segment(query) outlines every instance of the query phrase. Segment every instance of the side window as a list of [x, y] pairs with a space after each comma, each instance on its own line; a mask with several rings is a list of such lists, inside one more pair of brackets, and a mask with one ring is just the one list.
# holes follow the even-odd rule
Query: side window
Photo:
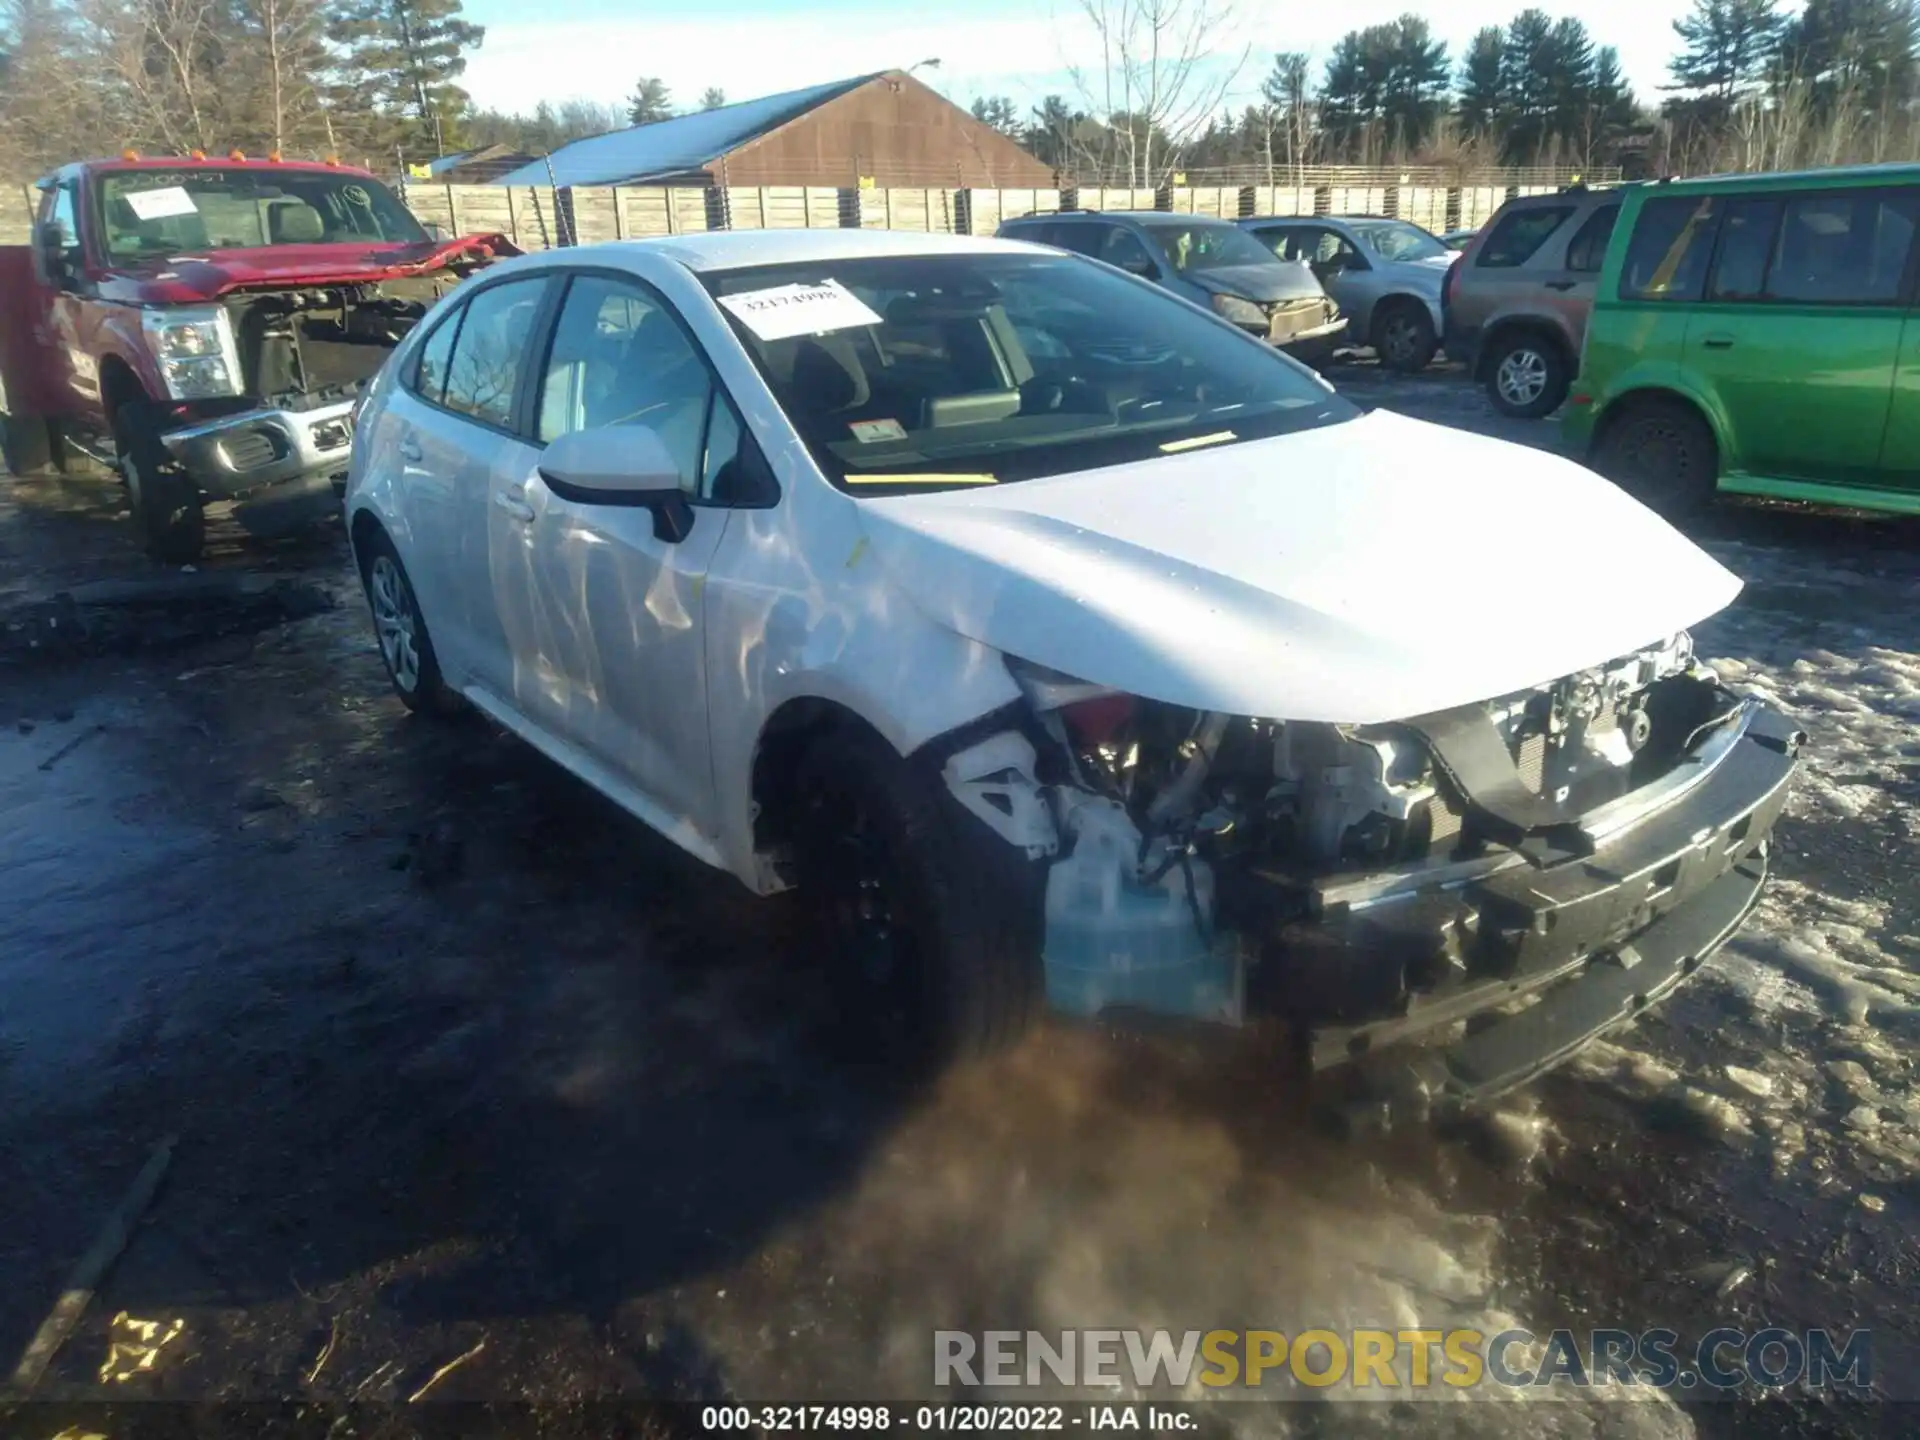
[[1525, 264], [1574, 211], [1574, 206], [1538, 206], [1512, 210], [1501, 217], [1482, 245], [1475, 262], [1478, 268], [1514, 268]]
[[1098, 257], [1108, 263], [1139, 274], [1152, 274], [1157, 268], [1153, 257], [1139, 237], [1128, 230], [1115, 226], [1109, 228]]
[[1587, 218], [1568, 245], [1565, 267], [1572, 272], [1593, 273], [1600, 269], [1619, 215], [1619, 204], [1599, 207]]
[[449, 363], [464, 314], [465, 307], [460, 305], [439, 320], [420, 348], [410, 386], [418, 395], [436, 405], [443, 404]]
[[711, 375], [694, 344], [662, 300], [635, 282], [598, 275], [578, 275], [572, 280], [560, 313], [540, 391], [539, 438], [545, 444], [574, 431], [626, 424], [645, 425], [659, 435], [676, 462], [683, 486], [691, 496], [701, 494], [705, 477], [703, 449], [709, 405], [714, 389]]
[[771, 503], [777, 496], [777, 487], [761, 453], [726, 394], [715, 387], [706, 432], [700, 484], [695, 499], [720, 505], [755, 505]]
[[1820, 304], [1886, 304], [1898, 301], [1914, 234], [1917, 208], [1915, 192], [1823, 191], [1787, 197], [1766, 285], [1767, 297], [1781, 301]]
[[1721, 206], [1711, 196], [1668, 196], [1648, 200], [1641, 208], [1635, 224], [1619, 283], [1620, 299], [1693, 301], [1700, 299]]
[[1764, 297], [1767, 269], [1784, 203], [1775, 198], [1750, 198], [1730, 202], [1723, 219], [1708, 297], [1715, 301], [1755, 301]]
[[57, 227], [61, 234], [63, 248], [72, 256], [80, 247], [74, 182], [70, 181], [50, 187], [42, 216], [46, 222]]
[[1100, 254], [1102, 242], [1111, 231], [1113, 227], [1092, 223], [1060, 223], [1050, 227], [1047, 242], [1059, 248], [1080, 254], [1092, 256]]
[[503, 283], [477, 292], [467, 304], [449, 362], [443, 400], [446, 408], [503, 428], [511, 425], [515, 395], [547, 281], [543, 276]]

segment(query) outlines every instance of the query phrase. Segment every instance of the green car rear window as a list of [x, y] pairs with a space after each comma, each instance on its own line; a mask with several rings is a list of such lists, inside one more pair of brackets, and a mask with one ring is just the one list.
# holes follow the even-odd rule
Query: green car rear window
[[1712, 196], [1668, 196], [1648, 200], [1639, 212], [1620, 277], [1618, 293], [1621, 299], [1691, 301], [1700, 299], [1712, 249], [1718, 206]]

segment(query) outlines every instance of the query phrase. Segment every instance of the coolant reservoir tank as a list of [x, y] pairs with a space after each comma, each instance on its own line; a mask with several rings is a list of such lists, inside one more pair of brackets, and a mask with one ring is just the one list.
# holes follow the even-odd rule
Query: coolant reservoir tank
[[1043, 956], [1048, 1003], [1064, 1013], [1091, 1017], [1109, 1009], [1135, 1009], [1161, 1014], [1238, 1023], [1242, 1012], [1239, 949], [1228, 938], [1214, 937], [1214, 878], [1211, 868], [1197, 857], [1148, 883], [1138, 871], [1139, 832], [1121, 805], [1102, 799], [1088, 799], [1067, 822], [1075, 837], [1072, 853], [1052, 866], [1048, 878]]

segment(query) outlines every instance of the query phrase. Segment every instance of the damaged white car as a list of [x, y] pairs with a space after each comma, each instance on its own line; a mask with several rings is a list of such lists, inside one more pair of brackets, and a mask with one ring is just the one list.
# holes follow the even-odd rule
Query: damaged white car
[[1100, 263], [1008, 241], [821, 230], [710, 234], [562, 251], [499, 264], [446, 300], [394, 355], [360, 413], [347, 501], [353, 545], [393, 683], [415, 709], [471, 703], [700, 858], [765, 894], [797, 886], [829, 935], [844, 994], [931, 1058], [1005, 1043], [1040, 1009], [1277, 1025], [1320, 1070], [1419, 1035], [1418, 1094], [1471, 1101], [1524, 1081], [1675, 986], [1736, 929], [1756, 901], [1801, 737], [1779, 714], [1728, 691], [1694, 662], [1686, 628], [1731, 602], [1739, 581], [1642, 505], [1570, 461], [1349, 405], [1311, 372], [1197, 307]]

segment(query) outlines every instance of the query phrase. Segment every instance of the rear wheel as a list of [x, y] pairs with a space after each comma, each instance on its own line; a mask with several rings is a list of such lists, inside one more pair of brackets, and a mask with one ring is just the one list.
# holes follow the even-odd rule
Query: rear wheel
[[1562, 403], [1571, 385], [1571, 367], [1558, 345], [1534, 332], [1522, 332], [1502, 339], [1488, 359], [1486, 387], [1495, 409], [1510, 417], [1530, 419], [1545, 417]]
[[373, 528], [356, 547], [361, 555], [363, 583], [367, 594], [379, 649], [393, 688], [405, 706], [418, 713], [447, 716], [463, 709], [461, 699], [445, 684], [432, 640], [409, 578], [393, 544], [383, 532]]
[[196, 562], [204, 551], [205, 529], [203, 502], [197, 486], [167, 450], [145, 401], [121, 405], [114, 416], [114, 437], [117, 463], [127, 488], [129, 503], [149, 554], [163, 563], [182, 564]]
[[835, 1037], [851, 1059], [881, 1062], [898, 1071], [927, 1075], [948, 1063], [1001, 1050], [1024, 1033], [1039, 1005], [1038, 890], [995, 882], [993, 860], [1025, 865], [1024, 857], [976, 848], [1002, 844], [996, 837], [965, 833], [972, 821], [926, 776], [879, 737], [855, 731], [829, 733], [808, 750], [797, 777], [795, 843], [800, 893], [833, 990]]
[[1679, 401], [1652, 398], [1632, 402], [1606, 424], [1595, 452], [1595, 466], [1601, 473], [1649, 507], [1672, 518], [1696, 512], [1711, 500], [1717, 487], [1718, 457], [1714, 433], [1697, 410]]
[[1413, 373], [1424, 369], [1431, 361], [1438, 348], [1438, 340], [1432, 320], [1423, 304], [1402, 300], [1389, 302], [1383, 306], [1374, 323], [1373, 345], [1384, 367], [1400, 373]]

